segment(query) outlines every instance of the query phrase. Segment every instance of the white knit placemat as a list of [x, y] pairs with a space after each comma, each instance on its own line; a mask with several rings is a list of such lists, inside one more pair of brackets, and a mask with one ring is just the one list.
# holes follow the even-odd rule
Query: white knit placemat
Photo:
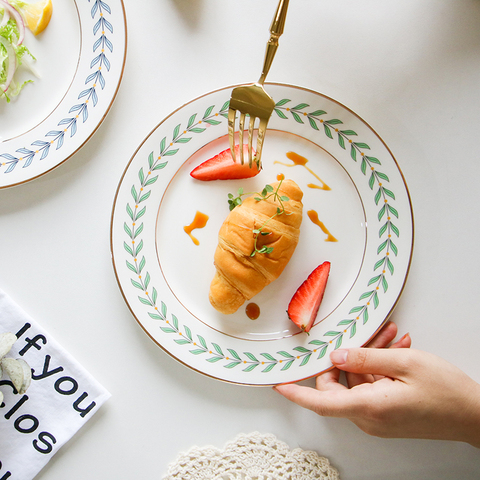
[[291, 449], [287, 444], [278, 440], [273, 434], [261, 434], [257, 432], [242, 434], [227, 444], [222, 451], [212, 446], [202, 447], [193, 447], [186, 453], [181, 454], [169, 467], [167, 475], [162, 480], [314, 480], [340, 480], [338, 471], [332, 466], [327, 458], [319, 456], [315, 451], [305, 451], [300, 448]]

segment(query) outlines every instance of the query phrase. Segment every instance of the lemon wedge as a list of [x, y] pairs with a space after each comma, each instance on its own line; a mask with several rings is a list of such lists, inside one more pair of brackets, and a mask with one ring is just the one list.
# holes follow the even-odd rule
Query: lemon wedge
[[40, 0], [34, 3], [22, 3], [20, 8], [28, 28], [35, 35], [37, 35], [43, 31], [49, 24], [52, 14], [52, 0]]

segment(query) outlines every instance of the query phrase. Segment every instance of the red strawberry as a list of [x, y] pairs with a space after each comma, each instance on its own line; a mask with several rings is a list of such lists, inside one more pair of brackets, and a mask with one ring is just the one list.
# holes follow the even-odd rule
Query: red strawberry
[[289, 304], [287, 312], [290, 319], [300, 328], [305, 332], [308, 333], [312, 327], [317, 315], [321, 302], [322, 302], [331, 266], [330, 262], [324, 262], [314, 270], [296, 291]]
[[[190, 174], [193, 178], [204, 181], [219, 180], [251, 178], [261, 172], [254, 161], [251, 168], [248, 163], [248, 145], [243, 145], [245, 162], [242, 166], [240, 162], [240, 145], [235, 145], [236, 163], [233, 159], [230, 149], [225, 150], [196, 167]], [[255, 156], [255, 151], [252, 152]]]

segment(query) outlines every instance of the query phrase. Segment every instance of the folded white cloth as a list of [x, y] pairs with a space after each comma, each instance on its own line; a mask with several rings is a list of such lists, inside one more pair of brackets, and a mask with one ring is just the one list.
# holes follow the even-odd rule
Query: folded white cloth
[[18, 339], [7, 356], [14, 358], [23, 358], [33, 370], [31, 385], [25, 393], [21, 395], [16, 392], [7, 375], [0, 378], [0, 389], [5, 396], [0, 408], [0, 480], [32, 480], [52, 457], [94, 414], [110, 396], [107, 390], [103, 387], [44, 330], [0, 289], [0, 333], [11, 332], [17, 335]]

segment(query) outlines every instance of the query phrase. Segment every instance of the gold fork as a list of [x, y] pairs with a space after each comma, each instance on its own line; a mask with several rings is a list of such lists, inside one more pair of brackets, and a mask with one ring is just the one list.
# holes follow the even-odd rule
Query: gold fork
[[240, 112], [239, 123], [240, 162], [244, 165], [244, 151], [243, 147], [244, 125], [246, 115], [250, 116], [248, 132], [248, 160], [250, 168], [254, 162], [253, 148], [253, 133], [256, 119], [259, 119], [255, 160], [259, 169], [261, 165], [261, 157], [264, 139], [268, 122], [275, 106], [274, 100], [268, 95], [263, 86], [264, 82], [274, 58], [278, 45], [278, 39], [283, 33], [289, 0], [280, 0], [270, 28], [270, 38], [267, 44], [262, 74], [257, 82], [250, 85], [237, 87], [233, 89], [229, 105], [228, 120], [228, 132], [231, 152], [235, 162], [235, 124], [237, 112]]

